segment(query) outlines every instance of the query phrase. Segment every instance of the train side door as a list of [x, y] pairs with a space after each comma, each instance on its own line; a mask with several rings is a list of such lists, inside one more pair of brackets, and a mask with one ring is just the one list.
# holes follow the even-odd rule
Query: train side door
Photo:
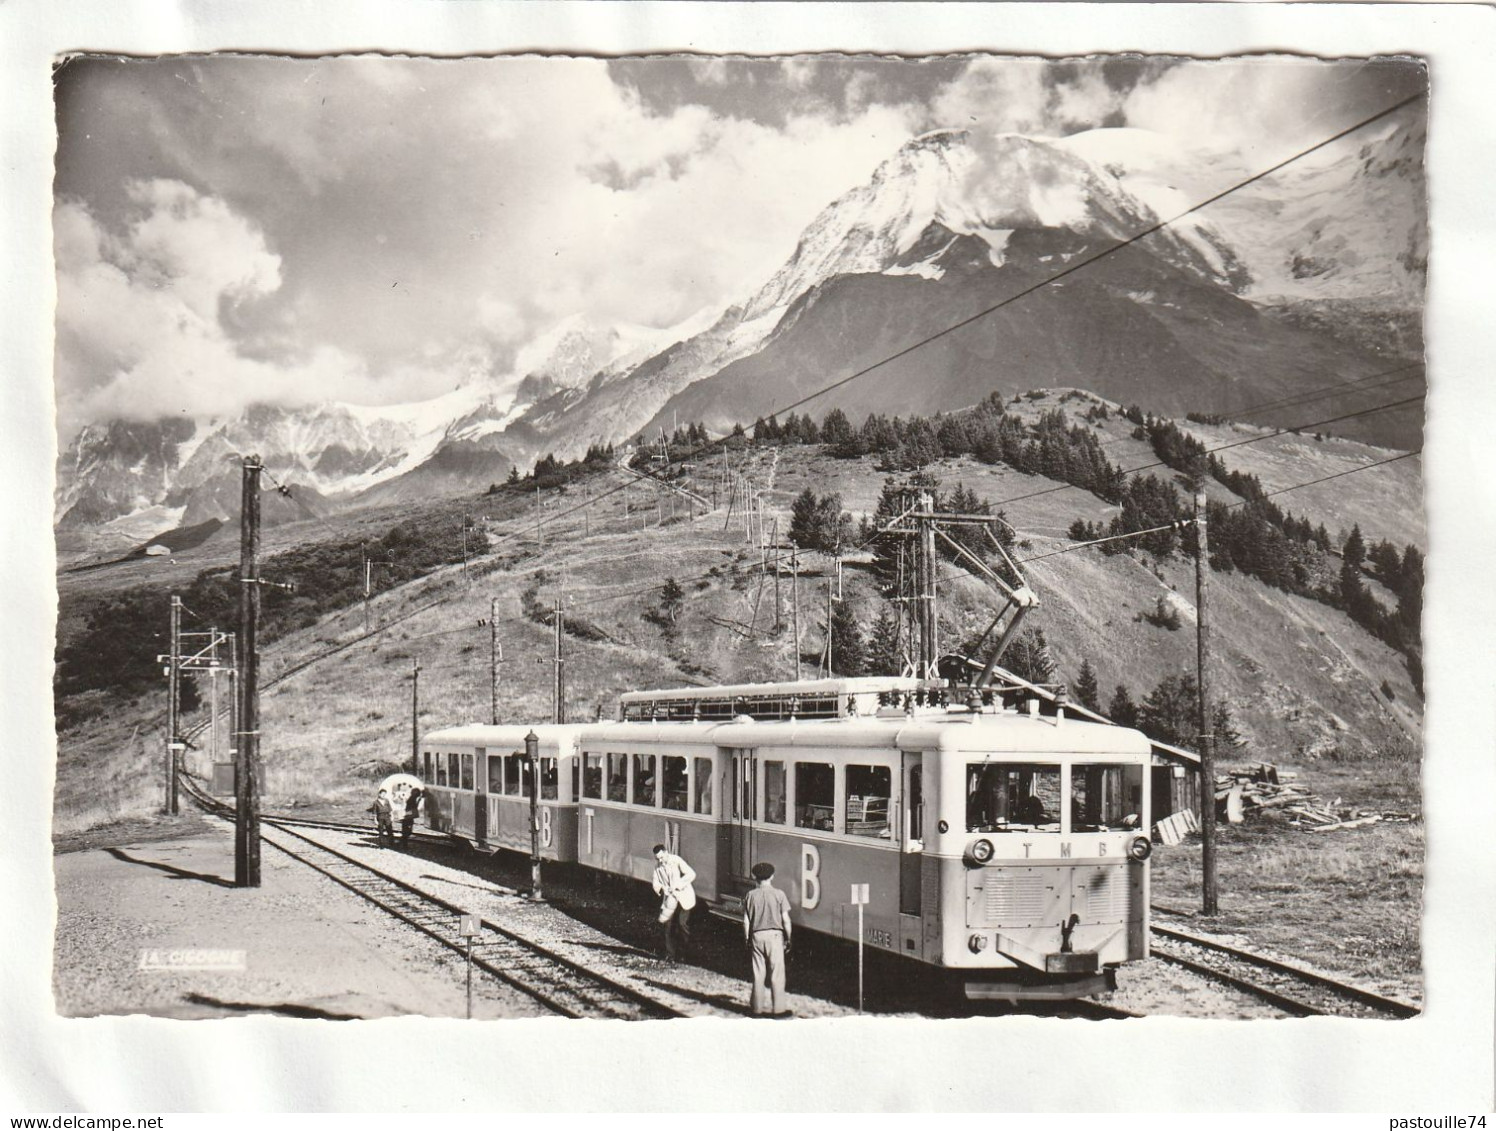
[[725, 894], [745, 891], [751, 884], [750, 871], [753, 861], [758, 769], [756, 751], [751, 749], [723, 751], [727, 771], [728, 787], [724, 792], [724, 802], [727, 806], [727, 851], [721, 855], [719, 891]]
[[922, 758], [922, 753], [905, 751], [902, 757], [902, 822], [900, 846], [899, 909], [901, 915], [918, 917], [921, 913], [924, 827], [926, 815]]
[[488, 792], [489, 770], [489, 761], [486, 755], [486, 748], [478, 747], [475, 752], [474, 783], [475, 790], [474, 803], [474, 840], [480, 845], [487, 843], [489, 824], [489, 799]]

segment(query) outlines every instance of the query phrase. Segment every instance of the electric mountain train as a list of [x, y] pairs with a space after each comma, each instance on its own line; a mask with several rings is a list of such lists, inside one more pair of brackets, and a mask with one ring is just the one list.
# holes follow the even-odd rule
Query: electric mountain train
[[421, 747], [428, 825], [482, 849], [530, 851], [530, 795], [537, 781], [523, 757], [526, 733], [538, 736], [538, 837], [542, 856], [644, 881], [654, 869], [652, 845], [663, 842], [696, 868], [698, 896], [715, 912], [737, 915], [755, 862], [769, 860], [791, 901], [797, 926], [853, 940], [859, 921], [853, 885], [867, 885], [863, 943], [950, 971], [970, 998], [1064, 999], [1112, 989], [1118, 965], [1148, 956], [1148, 739], [1136, 730], [1039, 714], [1037, 699], [1017, 711], [988, 692], [963, 705], [947, 705], [944, 682], [899, 678], [863, 678], [625, 693], [621, 721], [577, 725], [467, 726], [431, 732]]

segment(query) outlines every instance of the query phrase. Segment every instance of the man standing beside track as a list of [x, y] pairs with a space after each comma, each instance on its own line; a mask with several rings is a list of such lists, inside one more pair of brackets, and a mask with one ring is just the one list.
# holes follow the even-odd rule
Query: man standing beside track
[[392, 847], [395, 843], [395, 838], [392, 820], [392, 806], [388, 790], [380, 789], [374, 804], [370, 806], [370, 810], [375, 815], [377, 827], [377, 842], [380, 847]]
[[785, 955], [792, 939], [791, 906], [786, 894], [771, 883], [776, 870], [770, 862], [759, 862], [752, 866], [751, 873], [758, 885], [745, 896], [743, 903], [744, 938], [750, 953], [753, 977], [751, 1008], [755, 1016], [770, 1014], [776, 1017], [790, 1017], [790, 1012], [784, 1007], [785, 987]]
[[689, 864], [678, 855], [668, 852], [664, 844], [655, 844], [653, 851], [657, 864], [652, 877], [652, 885], [656, 894], [663, 898], [658, 918], [664, 929], [665, 956], [670, 961], [676, 961], [679, 951], [690, 946], [690, 916], [696, 900], [693, 884], [696, 874]]

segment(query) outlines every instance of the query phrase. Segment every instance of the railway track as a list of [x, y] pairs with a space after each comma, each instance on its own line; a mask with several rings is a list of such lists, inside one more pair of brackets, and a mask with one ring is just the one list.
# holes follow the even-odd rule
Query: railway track
[[1156, 923], [1151, 926], [1151, 952], [1154, 957], [1253, 996], [1293, 1016], [1336, 1016], [1370, 1019], [1402, 1019], [1419, 1016], [1421, 1009], [1415, 1004], [1384, 996], [1296, 965]]
[[[677, 1010], [633, 988], [579, 964], [488, 919], [480, 918], [481, 933], [472, 941], [471, 954], [475, 970], [530, 997], [561, 1016], [640, 1020], [683, 1016]], [[294, 830], [293, 822], [340, 831], [368, 831], [361, 826], [261, 817], [262, 839], [287, 855], [312, 868], [424, 934], [466, 958], [469, 940], [460, 933], [460, 920], [466, 911]], [[202, 792], [195, 783], [184, 777], [188, 794], [196, 803], [218, 816], [228, 818], [232, 808]]]

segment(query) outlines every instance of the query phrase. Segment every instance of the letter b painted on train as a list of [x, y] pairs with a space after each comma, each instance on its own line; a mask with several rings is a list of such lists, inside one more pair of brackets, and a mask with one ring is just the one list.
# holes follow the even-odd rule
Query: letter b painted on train
[[818, 848], [811, 844], [801, 843], [801, 876], [800, 880], [801, 890], [800, 900], [802, 908], [809, 910], [818, 907], [821, 891], [821, 886], [819, 877], [820, 859]]

